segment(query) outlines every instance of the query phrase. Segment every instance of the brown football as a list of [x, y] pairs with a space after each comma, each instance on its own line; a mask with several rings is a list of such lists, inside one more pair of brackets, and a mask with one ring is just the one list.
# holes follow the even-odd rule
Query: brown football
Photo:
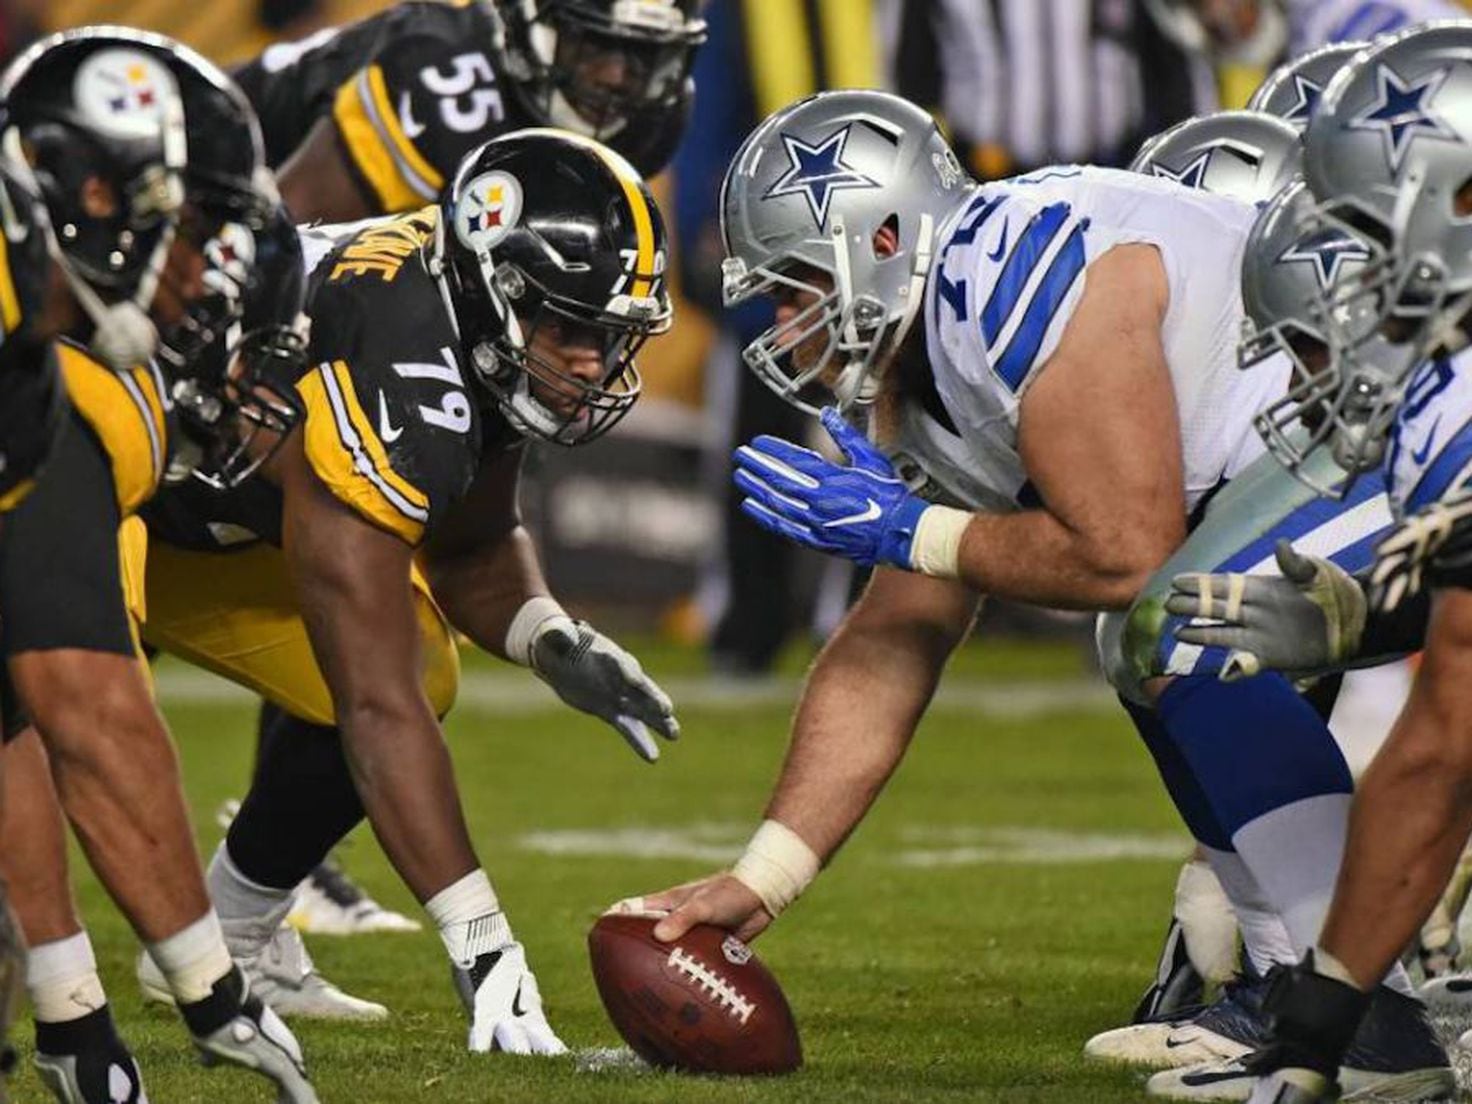
[[654, 1066], [692, 1072], [746, 1075], [788, 1073], [802, 1065], [801, 1045], [789, 1004], [774, 977], [745, 944], [720, 928], [698, 925], [675, 943], [663, 944], [653, 937], [654, 918], [635, 915], [604, 915], [591, 929], [588, 939], [592, 971], [605, 1008], [616, 1029], [639, 1056]]

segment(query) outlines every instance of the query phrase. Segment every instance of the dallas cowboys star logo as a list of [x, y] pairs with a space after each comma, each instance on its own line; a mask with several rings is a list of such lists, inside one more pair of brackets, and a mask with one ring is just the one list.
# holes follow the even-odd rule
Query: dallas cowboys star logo
[[1433, 99], [1448, 75], [1448, 70], [1440, 69], [1424, 77], [1417, 83], [1402, 80], [1395, 71], [1382, 64], [1377, 67], [1376, 75], [1378, 90], [1377, 101], [1360, 114], [1350, 119], [1347, 125], [1352, 129], [1375, 130], [1380, 132], [1392, 170], [1399, 173], [1405, 154], [1416, 137], [1421, 134], [1445, 140], [1458, 141], [1458, 137], [1439, 117], [1430, 111], [1428, 101]]
[[1339, 279], [1340, 269], [1345, 263], [1353, 261], [1369, 261], [1371, 252], [1364, 244], [1351, 237], [1332, 232], [1322, 232], [1295, 243], [1277, 258], [1279, 263], [1308, 263], [1314, 267], [1316, 279], [1321, 290], [1328, 291]]
[[852, 124], [847, 124], [815, 145], [811, 145], [801, 139], [784, 133], [781, 137], [789, 159], [789, 166], [763, 195], [763, 200], [790, 195], [803, 194], [815, 222], [820, 230], [825, 227], [832, 195], [835, 191], [843, 189], [877, 188], [879, 184], [843, 162], [843, 154]]
[[1203, 187], [1204, 178], [1213, 150], [1209, 149], [1202, 152], [1180, 170], [1174, 170], [1157, 162], [1151, 164], [1151, 172], [1154, 177], [1172, 180], [1188, 188], [1199, 189]]
[[1323, 86], [1299, 74], [1293, 75], [1295, 102], [1288, 107], [1283, 117], [1290, 121], [1307, 121], [1312, 118], [1323, 92]]

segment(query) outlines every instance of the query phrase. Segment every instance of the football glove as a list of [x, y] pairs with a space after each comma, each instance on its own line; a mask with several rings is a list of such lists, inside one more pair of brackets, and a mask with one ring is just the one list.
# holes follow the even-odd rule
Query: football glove
[[644, 671], [636, 658], [586, 623], [559, 614], [542, 621], [533, 638], [530, 653], [532, 669], [570, 706], [600, 718], [615, 728], [639, 757], [651, 763], [659, 759], [659, 749], [649, 730], [671, 741], [680, 734], [671, 699]]
[[1472, 563], [1472, 494], [1465, 493], [1431, 505], [1407, 518], [1376, 547], [1376, 559], [1371, 575], [1370, 601], [1377, 611], [1390, 614], [1408, 599], [1417, 595], [1426, 584], [1437, 585], [1451, 575], [1467, 576]]
[[511, 942], [494, 951], [481, 954], [467, 967], [453, 966], [454, 979], [471, 1020], [467, 1044], [472, 1052], [483, 1053], [495, 1050], [521, 1055], [556, 1055], [566, 1053], [568, 1049], [551, 1028], [544, 1012], [536, 979], [527, 964], [524, 948], [519, 942]]
[[1230, 649], [1219, 677], [1228, 682], [1267, 671], [1312, 672], [1342, 666], [1358, 653], [1367, 617], [1367, 599], [1358, 581], [1329, 560], [1296, 552], [1287, 540], [1278, 541], [1275, 556], [1282, 576], [1186, 573], [1175, 576], [1165, 607], [1170, 614], [1207, 622], [1189, 621], [1174, 630], [1178, 639], [1189, 644]]
[[912, 546], [920, 516], [931, 504], [909, 493], [888, 459], [857, 430], [845, 422], [834, 407], [822, 410], [821, 422], [839, 448], [847, 463], [834, 463], [815, 452], [767, 434], [735, 450], [733, 481], [746, 496], [740, 508], [762, 527], [797, 544], [838, 555], [867, 566], [884, 564], [912, 571]]

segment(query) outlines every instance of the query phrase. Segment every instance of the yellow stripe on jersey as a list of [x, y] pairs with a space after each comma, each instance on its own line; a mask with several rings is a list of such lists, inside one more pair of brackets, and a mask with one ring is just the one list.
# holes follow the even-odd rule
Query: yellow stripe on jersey
[[110, 459], [120, 512], [126, 518], [153, 496], [163, 475], [167, 437], [165, 412], [168, 408], [158, 375], [149, 368], [137, 368], [118, 373], [93, 360], [84, 350], [70, 344], [58, 343], [57, 350], [62, 376], [73, 405], [97, 435]]
[[759, 117], [766, 116], [815, 90], [816, 79], [804, 3], [800, 0], [745, 0], [743, 7], [748, 56]]
[[404, 132], [396, 109], [390, 101], [381, 66], [373, 65], [362, 71], [339, 88], [334, 102], [333, 115], [345, 145], [357, 168], [374, 190], [385, 212], [392, 213], [416, 208], [437, 197], [444, 183], [443, 175], [420, 154]]
[[0, 496], [0, 514], [11, 511], [23, 501], [34, 489], [36, 485], [36, 478], [27, 478], [18, 483], [7, 492]]
[[818, 0], [819, 29], [822, 39], [827, 88], [878, 88], [881, 78], [876, 46], [877, 37], [873, 21], [872, 5], [851, 0]]
[[0, 335], [8, 336], [18, 328], [21, 322], [21, 309], [14, 281], [9, 254], [9, 243], [0, 234]]
[[304, 445], [307, 459], [318, 476], [335, 496], [373, 523], [397, 535], [413, 546], [421, 541], [430, 516], [428, 497], [393, 470], [384, 448], [356, 396], [345, 362], [323, 364], [296, 384], [306, 408]]

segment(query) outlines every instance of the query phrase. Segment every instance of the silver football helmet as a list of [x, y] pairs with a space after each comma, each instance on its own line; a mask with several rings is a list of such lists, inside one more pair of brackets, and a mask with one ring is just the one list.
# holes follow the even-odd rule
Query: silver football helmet
[[1265, 202], [1299, 174], [1302, 152], [1298, 130], [1282, 119], [1255, 111], [1227, 111], [1186, 120], [1146, 141], [1129, 167], [1133, 171], [1253, 203]]
[[[1242, 263], [1242, 296], [1247, 319], [1238, 352], [1239, 367], [1249, 369], [1282, 352], [1292, 367], [1287, 393], [1255, 416], [1254, 424], [1270, 452], [1287, 468], [1321, 494], [1337, 497], [1347, 491], [1354, 475], [1377, 464], [1397, 403], [1390, 380], [1403, 370], [1404, 346], [1397, 347], [1380, 332], [1380, 318], [1370, 298], [1335, 298], [1335, 289], [1352, 283], [1374, 257], [1374, 243], [1347, 226], [1324, 219], [1308, 187], [1301, 181], [1289, 185], [1262, 210], [1248, 237]], [[1330, 481], [1313, 474], [1328, 468], [1308, 464], [1308, 458], [1327, 444], [1340, 470]], [[1346, 372], [1346, 351], [1352, 351], [1359, 372]], [[1377, 380], [1368, 369], [1378, 365], [1384, 374]]]
[[937, 227], [974, 186], [928, 113], [898, 97], [877, 91], [832, 91], [807, 97], [771, 115], [745, 140], [725, 174], [720, 205], [724, 245], [723, 300], [729, 308], [764, 294], [795, 305], [742, 351], [747, 365], [784, 400], [812, 414], [829, 403], [842, 409], [874, 400], [886, 355], [902, 340], [922, 303]]
[[1323, 92], [1332, 78], [1357, 53], [1368, 45], [1361, 40], [1330, 43], [1300, 55], [1282, 64], [1271, 72], [1249, 100], [1248, 109], [1274, 115], [1299, 127], [1305, 127], [1316, 111]]

